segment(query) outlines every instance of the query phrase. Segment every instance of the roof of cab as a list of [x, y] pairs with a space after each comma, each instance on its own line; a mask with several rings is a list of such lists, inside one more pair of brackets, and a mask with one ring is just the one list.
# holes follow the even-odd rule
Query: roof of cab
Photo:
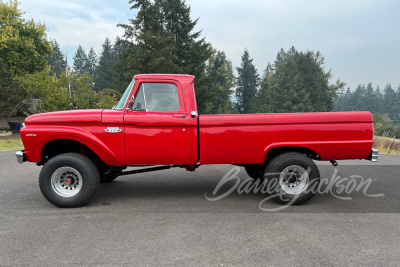
[[164, 80], [175, 80], [180, 81], [185, 80], [189, 82], [193, 82], [195, 76], [190, 75], [176, 74], [137, 74], [139, 75], [135, 75], [134, 78], [136, 80], [150, 79], [154, 79], [159, 80], [157, 79]]

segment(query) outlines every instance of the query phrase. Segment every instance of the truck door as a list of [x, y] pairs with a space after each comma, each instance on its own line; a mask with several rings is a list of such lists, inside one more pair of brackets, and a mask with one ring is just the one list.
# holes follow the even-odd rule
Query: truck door
[[181, 164], [189, 164], [190, 160], [190, 119], [185, 109], [182, 90], [180, 83], [175, 81], [168, 80], [163, 82], [157, 81], [140, 81], [136, 83], [134, 90], [134, 103], [131, 110], [127, 111], [124, 116], [125, 134], [125, 153], [127, 165], [158, 165]]

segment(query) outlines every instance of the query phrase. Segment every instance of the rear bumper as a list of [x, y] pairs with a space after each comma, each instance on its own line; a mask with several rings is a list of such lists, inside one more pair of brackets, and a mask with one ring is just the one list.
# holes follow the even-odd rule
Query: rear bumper
[[369, 160], [373, 162], [378, 162], [378, 156], [379, 150], [377, 149], [372, 149], [369, 156], [368, 155], [367, 160]]
[[24, 150], [20, 151], [18, 151], [15, 153], [17, 160], [17, 162], [21, 164], [26, 161], [27, 161], [24, 154]]

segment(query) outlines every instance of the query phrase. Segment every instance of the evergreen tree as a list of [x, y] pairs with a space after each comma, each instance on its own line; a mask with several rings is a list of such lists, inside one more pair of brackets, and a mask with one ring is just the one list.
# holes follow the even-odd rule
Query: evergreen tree
[[177, 56], [172, 53], [174, 49], [172, 36], [164, 29], [164, 24], [165, 20], [163, 16], [163, 11], [161, 6], [162, 0], [148, 1], [150, 0], [130, 0], [129, 3], [134, 5], [130, 9], [139, 9], [135, 19], [130, 19], [130, 24], [124, 24], [118, 25], [124, 28], [125, 32], [122, 38], [127, 44], [134, 47], [134, 49], [129, 49], [127, 54], [122, 57], [125, 62], [123, 71], [127, 71], [132, 74], [147, 73], [170, 73], [181, 71], [173, 62], [172, 57]]
[[368, 83], [367, 88], [366, 86], [364, 96], [365, 100], [363, 101], [362, 110], [366, 110], [371, 112], [372, 113], [378, 112], [379, 109], [377, 100], [377, 96], [372, 85], [372, 83]]
[[384, 109], [383, 104], [383, 95], [378, 85], [377, 87], [374, 94], [375, 94], [375, 99], [377, 107], [377, 112], [380, 112], [378, 113], [383, 114]]
[[102, 45], [102, 51], [100, 55], [99, 62], [96, 73], [95, 88], [96, 91], [100, 91], [104, 89], [114, 89], [114, 82], [116, 79], [117, 75], [114, 68], [116, 63], [116, 58], [113, 51], [113, 47], [109, 39], [107, 37]]
[[366, 88], [364, 84], [359, 84], [358, 86], [352, 95], [351, 99], [351, 103], [353, 103], [354, 109], [354, 110], [358, 111], [362, 111], [365, 110], [363, 105], [364, 103], [365, 96], [365, 92]]
[[273, 112], [283, 113], [284, 112], [305, 112], [312, 111], [311, 99], [310, 98], [310, 93], [304, 83], [304, 76], [302, 75], [300, 67], [298, 63], [299, 52], [292, 47], [289, 51], [285, 52], [282, 48], [278, 54], [274, 66], [274, 71], [275, 85], [274, 90], [271, 90], [270, 97], [270, 106]]
[[65, 56], [61, 51], [59, 45], [55, 39], [54, 42], [51, 42], [52, 53], [51, 54], [47, 59], [48, 63], [51, 67], [51, 73], [53, 73], [57, 75], [57, 77], [60, 77], [61, 73], [63, 73], [65, 70], [66, 65]]
[[256, 111], [259, 113], [268, 113], [272, 112], [271, 103], [271, 91], [274, 90], [275, 83], [274, 82], [273, 68], [271, 64], [269, 62], [264, 72], [261, 83], [260, 89], [257, 93], [257, 104]]
[[[278, 54], [273, 66], [271, 70], [273, 78], [269, 79], [274, 82], [272, 87], [270, 85], [268, 109], [273, 112], [294, 112], [331, 111], [333, 107], [333, 102], [337, 95], [336, 91], [343, 88], [344, 84], [338, 80], [335, 84], [328, 83], [332, 77], [331, 71], [324, 72], [324, 57], [318, 52], [308, 51], [304, 53], [298, 51], [293, 47], [287, 51], [281, 50]], [[259, 106], [264, 104], [260, 102]]]
[[232, 88], [234, 87], [234, 78], [232, 64], [226, 57], [225, 53], [222, 51], [217, 51], [211, 56], [208, 68], [209, 87], [208, 89], [212, 97], [211, 100], [212, 106], [210, 112], [214, 114], [232, 113], [232, 104], [230, 98], [230, 96], [233, 92]]
[[95, 74], [96, 76], [97, 60], [97, 56], [92, 47], [91, 47], [87, 56], [87, 60], [85, 68], [85, 71], [87, 71], [90, 77], [95, 81], [96, 79]]
[[[209, 44], [203, 39], [199, 39], [201, 33], [193, 31], [198, 21], [190, 19], [190, 7], [186, 5], [184, 0], [129, 0], [132, 5], [131, 9], [138, 9], [137, 17], [130, 20], [130, 24], [118, 25], [124, 28], [125, 32], [120, 43], [124, 43], [125, 50], [120, 58], [121, 59], [118, 65], [118, 71], [124, 73], [128, 76], [140, 73], [173, 73], [190, 74], [196, 76], [196, 92], [198, 108], [199, 112], [209, 112], [211, 105], [209, 101], [209, 96], [207, 90], [206, 63], [211, 54], [211, 49]], [[125, 63], [121, 62], [122, 59]]]
[[400, 125], [400, 85], [397, 90], [396, 99], [392, 111], [393, 109], [393, 119], [395, 124]]
[[384, 108], [384, 113], [387, 113], [391, 119], [393, 119], [395, 112], [394, 108], [396, 105], [396, 100], [397, 96], [395, 91], [390, 84], [387, 84], [387, 85], [384, 90], [384, 97], [383, 102], [385, 109]]
[[123, 58], [123, 55], [126, 55], [125, 51], [127, 50], [128, 46], [119, 36], [117, 36], [113, 48], [113, 52], [115, 59], [115, 63], [114, 68], [116, 76], [116, 78], [114, 81], [114, 89], [122, 93], [123, 93], [126, 88], [127, 84], [129, 84], [132, 79], [132, 77], [130, 73], [126, 71], [118, 71], [125, 67], [126, 63], [127, 63], [126, 59]]
[[238, 75], [236, 79], [236, 89], [237, 105], [237, 109], [239, 113], [251, 113], [256, 111], [256, 98], [257, 90], [259, 83], [259, 76], [257, 71], [253, 63], [253, 59], [251, 58], [247, 49], [245, 49], [242, 58], [241, 67], [237, 67]]
[[87, 72], [88, 60], [87, 56], [84, 50], [80, 44], [73, 58], [73, 69], [75, 73], [79, 75], [84, 73]]
[[354, 109], [351, 103], [352, 91], [351, 93], [349, 86], [346, 91], [346, 95], [345, 93], [344, 98], [343, 104], [344, 108], [341, 110], [346, 111], [350, 111], [354, 110]]

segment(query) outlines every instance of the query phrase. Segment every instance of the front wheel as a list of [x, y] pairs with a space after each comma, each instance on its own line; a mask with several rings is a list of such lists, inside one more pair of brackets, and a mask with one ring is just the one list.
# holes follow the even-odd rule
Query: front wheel
[[41, 191], [45, 198], [51, 203], [59, 207], [67, 207], [69, 208], [82, 206], [93, 196], [96, 191], [100, 181], [100, 178], [98, 170], [96, 166], [90, 159], [83, 155], [76, 153], [64, 153], [56, 156], [47, 161], [41, 171], [39, 178], [39, 183]]
[[291, 204], [296, 205], [301, 204], [311, 199], [314, 195], [320, 180], [319, 170], [313, 161], [305, 155], [294, 152], [279, 154], [271, 160], [267, 165], [264, 172], [264, 183], [270, 183], [273, 192], [267, 192], [275, 197], [272, 198], [280, 204]]

